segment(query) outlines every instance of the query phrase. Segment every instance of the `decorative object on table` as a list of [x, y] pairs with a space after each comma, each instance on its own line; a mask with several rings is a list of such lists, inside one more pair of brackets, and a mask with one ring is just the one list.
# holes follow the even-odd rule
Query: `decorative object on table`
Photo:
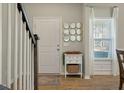
[[77, 22], [73, 22], [71, 23], [64, 23], [63, 36], [64, 43], [65, 42], [70, 42], [68, 41], [72, 42], [76, 42], [79, 41], [77, 42], [81, 41], [81, 33], [82, 35], [81, 27], [81, 23]]

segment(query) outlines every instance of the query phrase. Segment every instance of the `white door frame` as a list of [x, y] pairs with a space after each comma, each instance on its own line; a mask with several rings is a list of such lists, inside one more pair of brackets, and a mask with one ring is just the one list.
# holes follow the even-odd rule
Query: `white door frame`
[[[63, 52], [62, 43], [62, 17], [61, 16], [59, 17], [44, 17], [40, 16], [42, 17], [33, 17], [33, 31], [36, 35], [37, 33], [35, 30], [35, 25], [34, 21], [37, 19], [58, 19], [59, 21], [59, 28], [60, 26], [59, 30], [60, 28], [59, 37], [59, 42], [60, 46], [59, 55], [59, 65], [60, 69], [59, 70], [59, 74], [62, 74], [63, 72], [63, 67], [62, 62], [63, 64], [62, 59], [62, 50]], [[39, 61], [39, 51], [38, 53], [38, 63]], [[39, 42], [38, 45], [39, 47]], [[40, 37], [39, 36], [39, 38], [40, 38]], [[39, 48], [38, 47], [38, 49], [39, 49]]]

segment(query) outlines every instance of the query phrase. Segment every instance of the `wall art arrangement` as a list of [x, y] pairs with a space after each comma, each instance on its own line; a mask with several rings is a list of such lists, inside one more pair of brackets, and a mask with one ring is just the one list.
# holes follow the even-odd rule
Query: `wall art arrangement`
[[64, 37], [63, 35], [64, 42], [70, 42], [70, 41], [74, 42], [78, 41], [77, 42], [81, 41], [81, 33], [82, 35], [81, 27], [81, 23], [77, 22], [78, 23], [73, 23], [67, 24], [69, 23], [64, 23], [64, 30], [63, 28]]

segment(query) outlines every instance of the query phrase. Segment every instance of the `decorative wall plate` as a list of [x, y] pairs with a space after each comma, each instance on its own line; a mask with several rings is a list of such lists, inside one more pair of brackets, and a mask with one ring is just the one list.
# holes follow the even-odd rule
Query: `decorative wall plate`
[[81, 41], [81, 36], [78, 36], [76, 37], [77, 41]]
[[77, 29], [76, 32], [77, 34], [81, 34], [81, 30], [79, 29]]
[[70, 29], [70, 34], [74, 35], [76, 33], [75, 30], [76, 29]]
[[64, 24], [64, 28], [67, 28], [65, 29], [69, 28], [69, 24], [65, 23]]
[[76, 37], [74, 36], [70, 36], [70, 40], [73, 41], [77, 40], [76, 39]]
[[64, 34], [69, 35], [69, 30], [68, 29], [64, 29]]
[[70, 26], [70, 28], [75, 28], [75, 23], [71, 23]]
[[64, 41], [67, 41], [65, 42], [69, 41], [69, 36], [64, 36]]
[[81, 23], [76, 23], [76, 27], [79, 28], [81, 28]]

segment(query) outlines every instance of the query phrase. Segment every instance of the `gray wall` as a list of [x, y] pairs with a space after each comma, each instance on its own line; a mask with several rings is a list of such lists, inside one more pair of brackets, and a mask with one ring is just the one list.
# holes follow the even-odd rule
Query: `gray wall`
[[[78, 21], [82, 23], [83, 23], [82, 18], [83, 17], [82, 10], [83, 4], [28, 4], [24, 4], [29, 20], [29, 21], [31, 25], [32, 28], [33, 26], [32, 27], [33, 21], [33, 17], [37, 17], [44, 16], [42, 17], [46, 16], [50, 17], [53, 16], [51, 17], [56, 16], [61, 16], [62, 18], [63, 23], [66, 22], [78, 22]], [[116, 6], [120, 7], [119, 8], [119, 19], [118, 19], [119, 21], [118, 26], [117, 41], [117, 48], [124, 48], [124, 45], [122, 39], [123, 41], [124, 30], [123, 32], [124, 26], [124, 4], [106, 4], [102, 3], [104, 4], [84, 4], [85, 5], [99, 7], [106, 8]], [[67, 50], [71, 48], [74, 49], [79, 48], [79, 50], [83, 49], [81, 47], [80, 49], [81, 45], [82, 44], [75, 44], [73, 46], [73, 44], [69, 46], [71, 47], [67, 47], [63, 49]], [[79, 46], [77, 47], [75, 47], [75, 45]], [[106, 13], [105, 11], [103, 14]]]
[[[63, 27], [63, 23], [79, 22], [83, 23], [82, 22], [82, 4], [23, 4], [25, 8], [27, 15], [29, 19], [29, 21], [33, 29], [33, 17], [61, 17], [62, 19], [62, 25]], [[64, 41], [63, 43], [62, 41], [62, 52], [61, 55], [62, 55], [63, 52], [66, 51], [83, 51], [83, 48], [82, 41], [80, 42], [70, 42], [69, 41], [68, 46], [63, 46]], [[63, 57], [61, 56], [61, 63], [62, 64], [63, 64], [62, 59], [63, 61]], [[63, 65], [61, 65], [62, 66], [61, 73], [63, 73]]]
[[117, 40], [117, 48], [121, 48], [124, 49], [124, 40], [123, 42], [124, 38], [124, 4], [119, 4], [119, 20], [118, 27]]
[[[82, 24], [81, 18], [82, 20], [82, 4], [24, 4], [25, 9], [27, 13], [27, 15], [29, 19], [29, 21], [32, 27], [33, 27], [33, 17], [62, 17], [63, 24], [65, 22], [69, 23], [72, 22], [81, 22]], [[73, 43], [71, 42], [70, 41], [69, 46], [63, 47], [63, 51], [70, 50], [74, 50], [81, 51], [83, 50], [82, 45], [82, 43], [80, 42]]]
[[[98, 4], [94, 4], [90, 3], [92, 4], [23, 4], [25, 7], [27, 14], [29, 18], [29, 21], [32, 27], [33, 27], [33, 17], [38, 17], [42, 16], [44, 17], [49, 16], [47, 17], [61, 16], [62, 18], [63, 23], [66, 22], [78, 22], [78, 21], [82, 23], [82, 25], [84, 21], [83, 19], [84, 15], [83, 8], [85, 6], [93, 6], [97, 7], [106, 8], [102, 10], [105, 11], [99, 15], [103, 15], [111, 11], [106, 11], [106, 9], [110, 8], [108, 7], [118, 6], [119, 8], [119, 17], [117, 37], [117, 48], [119, 48], [124, 49], [124, 41], [123, 43], [124, 35], [124, 30], [123, 32], [124, 28], [124, 4], [106, 4], [102, 3], [100, 4], [96, 3]], [[82, 51], [84, 50], [83, 45], [85, 45], [86, 42], [87, 44], [86, 39], [83, 43], [83, 41], [79, 43], [70, 43], [70, 46], [66, 47], [63, 47], [63, 51], [70, 50], [77, 50]], [[89, 71], [89, 65], [88, 63], [85, 70]], [[85, 33], [83, 33], [83, 38], [85, 35]], [[99, 11], [99, 10], [100, 9], [96, 10]], [[88, 73], [89, 75], [89, 72]]]

